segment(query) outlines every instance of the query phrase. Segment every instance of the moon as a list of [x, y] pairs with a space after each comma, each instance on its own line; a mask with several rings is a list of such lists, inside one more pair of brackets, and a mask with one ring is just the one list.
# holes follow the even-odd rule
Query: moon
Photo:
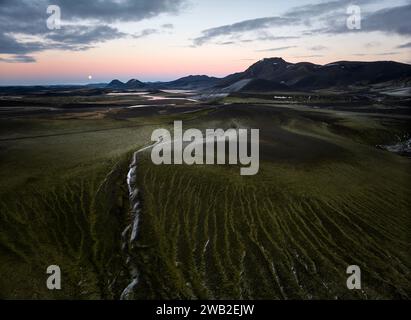
[[92, 75], [89, 75], [88, 78], [90, 80], [93, 78]]

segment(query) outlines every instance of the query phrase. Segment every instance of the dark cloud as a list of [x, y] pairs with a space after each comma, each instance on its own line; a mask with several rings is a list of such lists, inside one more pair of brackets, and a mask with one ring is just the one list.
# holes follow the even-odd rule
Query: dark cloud
[[[260, 31], [272, 27], [277, 27], [293, 25], [305, 25], [310, 24], [312, 20], [322, 16], [326, 14], [333, 13], [337, 10], [346, 10], [348, 5], [352, 4], [352, 0], [335, 0], [316, 4], [312, 4], [295, 7], [291, 9], [281, 16], [274, 16], [255, 19], [246, 20], [229, 25], [225, 25], [208, 29], [202, 31], [201, 35], [193, 40], [194, 46], [200, 46], [221, 36], [229, 36], [252, 31]], [[379, 1], [380, 0], [357, 0], [355, 4], [366, 4]], [[278, 37], [272, 36], [260, 36], [258, 40], [278, 40]]]
[[411, 25], [409, 22], [409, 18], [411, 15], [411, 4], [406, 4], [408, 5], [386, 8], [370, 13], [364, 13], [361, 22], [361, 29], [349, 30], [346, 25], [346, 19], [342, 18], [338, 19], [330, 19], [330, 21], [326, 27], [314, 30], [315, 33], [337, 34], [355, 32], [375, 32], [375, 31], [406, 36], [411, 35]]
[[[408, 20], [411, 15], [411, 4], [401, 6], [382, 9], [376, 12], [366, 13], [367, 5], [383, 1], [381, 0], [335, 0], [312, 4], [298, 6], [286, 11], [283, 15], [247, 20], [236, 23], [203, 30], [200, 36], [193, 40], [194, 46], [200, 46], [217, 38], [223, 36], [237, 36], [244, 33], [252, 31], [262, 33], [263, 36], [256, 35], [255, 40], [278, 40], [278, 37], [272, 36], [270, 34], [264, 35], [268, 28], [274, 27], [291, 26], [306, 26], [308, 30], [302, 31], [302, 35], [332, 34], [337, 34], [347, 32], [365, 32], [378, 31], [403, 35], [411, 35], [411, 25]], [[362, 10], [362, 29], [358, 30], [352, 30], [348, 29], [346, 24], [347, 18], [347, 8], [351, 5], [358, 5]]]
[[411, 42], [410, 42], [397, 46], [398, 49], [411, 48]]
[[337, 11], [346, 11], [346, 8], [350, 5], [364, 5], [377, 2], [382, 0], [358, 0], [354, 1], [350, 0], [336, 0], [330, 1], [323, 2], [316, 4], [311, 4], [294, 7], [285, 13], [284, 17], [292, 17], [300, 19], [300, 23], [305, 19], [319, 18], [319, 16], [326, 15], [333, 13]]
[[172, 34], [172, 29], [174, 29], [174, 25], [172, 24], [164, 24], [157, 29], [151, 28], [144, 29], [141, 31], [137, 33], [132, 35], [132, 38], [137, 39], [143, 38], [156, 34]]
[[42, 36], [42, 41], [20, 41], [15, 37], [11, 36], [8, 34], [0, 34], [0, 54], [24, 54], [37, 52], [47, 50], [69, 50], [76, 51], [85, 50], [93, 47], [95, 43], [100, 43], [109, 40], [125, 36], [125, 34], [112, 27], [106, 26], [71, 26], [58, 30], [50, 31]]
[[98, 26], [86, 26], [71, 26], [50, 32], [45, 36], [49, 40], [67, 45], [68, 47], [73, 46], [73, 50], [76, 47], [80, 47], [98, 42], [102, 42], [126, 36], [126, 34], [119, 31], [115, 28], [106, 25]]
[[160, 32], [156, 29], [145, 29], [140, 32], [140, 33], [133, 35], [133, 37], [137, 39], [149, 36], [153, 34], [156, 34]]
[[295, 48], [298, 47], [294, 45], [292, 46], [286, 46], [274, 48], [258, 50], [255, 51], [257, 52], [264, 52], [279, 51], [286, 50], [291, 48]]
[[0, 60], [1, 62], [14, 63], [32, 63], [36, 61], [33, 57], [25, 55], [14, 55], [14, 56], [6, 58], [1, 58], [0, 56]]
[[46, 1], [60, 6], [64, 15], [64, 17], [72, 20], [79, 19], [88, 19], [106, 22], [127, 21], [138, 21], [156, 16], [163, 13], [170, 13], [174, 14], [179, 12], [186, 3], [186, 0], [107, 0], [91, 1], [55, 0]]
[[235, 41], [227, 41], [218, 43], [220, 45], [232, 45], [236, 43]]
[[[163, 13], [177, 13], [184, 5], [187, 0], [105, 0], [93, 1], [45, 0], [0, 0], [0, 54], [13, 54], [17, 56], [50, 49], [69, 50], [84, 50], [92, 47], [97, 43], [128, 36], [128, 35], [109, 25], [113, 22], [126, 21], [138, 21], [156, 16]], [[46, 9], [50, 5], [60, 5], [63, 24], [59, 30], [48, 30], [47, 25], [48, 14]], [[143, 37], [156, 32], [147, 29], [133, 37]], [[36, 41], [21, 41], [21, 35], [35, 37]], [[163, 28], [172, 29], [172, 24], [164, 24]], [[8, 58], [2, 58], [3, 62], [11, 60]]]
[[403, 35], [411, 35], [411, 25], [410, 21], [411, 13], [411, 4], [392, 8], [383, 9], [371, 14], [364, 19], [362, 31], [380, 31], [388, 33], [393, 33]]
[[45, 48], [44, 44], [40, 42], [34, 41], [36, 42], [20, 42], [18, 41], [13, 37], [7, 34], [1, 33], [0, 34], [0, 54], [24, 54], [32, 52], [44, 50]]
[[201, 35], [193, 40], [195, 46], [200, 46], [211, 41], [218, 37], [223, 36], [228, 36], [251, 31], [255, 31], [271, 27], [288, 25], [292, 24], [296, 22], [296, 18], [270, 17], [262, 18], [247, 20], [232, 24], [204, 30], [202, 31]]

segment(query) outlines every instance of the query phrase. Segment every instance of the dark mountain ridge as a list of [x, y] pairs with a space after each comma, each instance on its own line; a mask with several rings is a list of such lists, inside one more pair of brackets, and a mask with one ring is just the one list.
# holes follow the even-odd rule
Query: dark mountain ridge
[[409, 84], [411, 77], [411, 65], [392, 61], [361, 62], [357, 61], [339, 61], [323, 65], [316, 64], [308, 62], [290, 63], [280, 57], [262, 59], [249, 67], [245, 71], [229, 75], [221, 79], [204, 75], [192, 75], [168, 82], [145, 83], [134, 79], [124, 83], [115, 79], [106, 87], [112, 89], [167, 89], [200, 90], [223, 92], [256, 91], [312, 90], [334, 88], [347, 88], [355, 86], [367, 86], [384, 83], [395, 83], [397, 87]]
[[188, 90], [193, 89], [205, 89], [213, 86], [217, 84], [220, 79], [215, 77], [210, 77], [206, 75], [189, 75], [191, 76], [184, 77], [170, 82], [160, 83], [158, 88], [165, 88], [184, 89]]
[[125, 90], [140, 89], [164, 89], [197, 90], [206, 89], [211, 87], [217, 84], [220, 79], [215, 77], [211, 77], [204, 75], [191, 75], [186, 77], [180, 78], [176, 80], [167, 82], [150, 82], [144, 83], [138, 80], [134, 79], [129, 80], [126, 84], [116, 79], [111, 82], [105, 87], [111, 89], [121, 89]]
[[[299, 90], [322, 89], [340, 87], [346, 87], [358, 85], [363, 85], [363, 86], [392, 81], [408, 81], [411, 77], [411, 65], [390, 61], [365, 62], [349, 61], [340, 61], [323, 65], [319, 65], [307, 62], [294, 63], [290, 63], [280, 58], [266, 58], [255, 63], [243, 72], [230, 75], [222, 79], [214, 88], [228, 91], [234, 87], [240, 91], [245, 90], [250, 86], [254, 89], [261, 90], [279, 87]], [[243, 84], [239, 90], [235, 84], [237, 83]], [[265, 80], [262, 82], [254, 82], [257, 80]], [[257, 83], [261, 84], [260, 88]]]

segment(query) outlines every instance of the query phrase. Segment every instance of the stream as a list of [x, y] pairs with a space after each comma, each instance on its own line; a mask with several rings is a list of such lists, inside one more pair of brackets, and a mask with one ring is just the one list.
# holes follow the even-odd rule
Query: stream
[[138, 155], [142, 152], [151, 148], [162, 141], [160, 140], [152, 144], [141, 149], [140, 149], [133, 154], [132, 159], [127, 176], [127, 183], [129, 194], [129, 198], [131, 210], [132, 222], [126, 227], [122, 233], [122, 250], [126, 252], [126, 263], [129, 269], [132, 279], [128, 286], [123, 291], [120, 297], [121, 300], [127, 300], [132, 299], [134, 290], [139, 282], [139, 275], [137, 267], [132, 258], [130, 252], [133, 247], [133, 245], [137, 238], [138, 234], [138, 230], [141, 211], [141, 203], [140, 192], [137, 186], [137, 177]]

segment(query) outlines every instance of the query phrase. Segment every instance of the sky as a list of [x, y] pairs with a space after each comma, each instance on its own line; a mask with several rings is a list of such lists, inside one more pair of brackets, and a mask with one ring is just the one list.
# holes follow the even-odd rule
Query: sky
[[[390, 60], [411, 64], [411, 0], [327, 0], [323, 1], [269, 0], [100, 0], [93, 1], [51, 0], [0, 0], [0, 85], [65, 84], [78, 84], [108, 82], [115, 78], [124, 81], [134, 78], [144, 81], [166, 81], [192, 74], [203, 74], [220, 77], [243, 70], [260, 59], [270, 57], [280, 57], [290, 62], [306, 61], [322, 64], [343, 60], [367, 61]], [[354, 23], [356, 28], [348, 28]]]

